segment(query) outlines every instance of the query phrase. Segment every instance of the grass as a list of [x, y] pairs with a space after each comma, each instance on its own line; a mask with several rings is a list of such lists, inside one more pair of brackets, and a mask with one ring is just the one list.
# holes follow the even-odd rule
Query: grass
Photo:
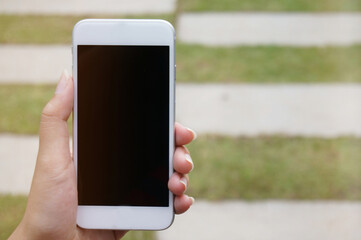
[[47, 16], [39, 15], [0, 15], [0, 43], [23, 44], [70, 44], [72, 40], [72, 30], [75, 24], [79, 21], [86, 18], [149, 18], [164, 19], [174, 23], [174, 15], [161, 15], [155, 16], [151, 15], [137, 16], [103, 16], [99, 15], [79, 16], [61, 16], [51, 15]]
[[25, 210], [27, 198], [23, 196], [0, 195], [0, 240], [4, 240], [8, 238], [13, 231], [21, 220]]
[[[21, 220], [25, 210], [27, 198], [24, 196], [0, 195], [0, 240], [5, 240], [9, 237]], [[154, 232], [148, 231], [129, 231], [123, 239], [126, 240], [155, 240], [155, 236]]]
[[[317, 82], [361, 82], [361, 46], [335, 47], [312, 47], [304, 48], [268, 46], [242, 47], [208, 47], [196, 45], [177, 44], [177, 82], [204, 83], [208, 82], [227, 83], [275, 83], [304, 82], [308, 83]], [[58, 44], [71, 43], [71, 34], [74, 23], [88, 16], [32, 16], [0, 15], [0, 43], [43, 44]], [[137, 16], [140, 18], [144, 17], [161, 18], [174, 22], [174, 15], [165, 15], [163, 16]]]
[[[55, 85], [23, 85], [9, 84], [11, 85], [2, 84], [0, 88], [0, 111], [2, 115], [0, 119], [0, 133], [32, 134], [38, 134], [41, 114], [43, 108], [53, 95], [56, 87]], [[72, 116], [69, 116], [68, 125], [70, 132], [72, 131]]]
[[336, 11], [361, 11], [361, 0], [320, 0], [316, 1], [312, 0], [271, 0], [273, 1], [265, 0], [224, 0], [220, 1], [216, 0], [182, 0], [182, 7], [183, 11], [315, 11], [319, 12]]
[[[243, 47], [225, 48], [219, 47], [215, 48], [193, 45], [177, 44], [177, 82], [188, 83], [338, 83], [361, 82], [361, 45], [344, 47], [330, 47], [318, 48], [314, 47], [304, 48], [280, 47], [271, 46], [257, 47]], [[21, 87], [9, 86], [2, 85], [0, 91], [0, 99], [4, 100], [9, 97], [15, 100], [14, 94], [24, 100], [32, 93], [27, 93], [27, 89], [38, 88], [29, 86], [25, 89]], [[36, 93], [41, 94], [47, 92], [48, 87], [41, 87]], [[0, 110], [10, 104], [5, 101], [0, 104]], [[47, 94], [43, 96], [48, 100], [51, 95]], [[21, 96], [15, 91], [23, 91]], [[0, 127], [0, 132], [4, 129]], [[4, 111], [10, 111], [8, 108]]]
[[[255, 47], [213, 48], [194, 45], [177, 44], [177, 82], [202, 83], [300, 83], [361, 82], [361, 46], [313, 48], [270, 47]], [[54, 92], [55, 85], [0, 85], [0, 110], [2, 114], [0, 121], [0, 132], [8, 132], [30, 134], [37, 133], [41, 111]]]
[[0, 123], [0, 132], [6, 132], [26, 134], [38, 134], [40, 119], [42, 109], [51, 98], [55, 90], [55, 86], [49, 85], [1, 85], [0, 90], [0, 110], [1, 114]]
[[[361, 139], [349, 137], [333, 139], [301, 138], [292, 137], [288, 138], [280, 136], [251, 138], [237, 138], [213, 136], [201, 136], [189, 146], [195, 165], [195, 169], [190, 175], [190, 187], [187, 193], [198, 198], [213, 200], [226, 199], [244, 199], [249, 200], [272, 199], [293, 199], [354, 200], [361, 200]], [[0, 195], [0, 240], [6, 239], [16, 227], [23, 215], [26, 203], [26, 197], [18, 196]], [[125, 239], [131, 240], [150, 239], [155, 239], [154, 232], [130, 232]]]
[[191, 180], [189, 194], [197, 198], [214, 199], [245, 199], [249, 200], [268, 199], [321, 199], [344, 200], [361, 200], [361, 139], [353, 138], [322, 139], [312, 138], [279, 137], [235, 138], [210, 136], [203, 136], [189, 146], [196, 167], [190, 176]]
[[320, 48], [314, 47], [302, 48], [266, 46], [250, 47], [235, 47], [231, 48], [219, 47], [214, 48], [195, 45], [187, 45], [177, 44], [177, 81], [181, 82], [204, 83], [208, 82], [221, 83], [278, 83], [301, 82], [306, 83], [321, 82], [361, 82], [361, 46], [335, 47], [328, 47]]

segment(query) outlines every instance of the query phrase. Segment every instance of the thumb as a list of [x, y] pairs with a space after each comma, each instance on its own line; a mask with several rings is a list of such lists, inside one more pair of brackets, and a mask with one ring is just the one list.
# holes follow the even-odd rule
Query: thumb
[[60, 164], [70, 160], [69, 134], [68, 130], [67, 121], [73, 109], [73, 79], [65, 69], [62, 74], [54, 95], [44, 108], [42, 112], [41, 118], [39, 138], [39, 156], [38, 161], [55, 161]]

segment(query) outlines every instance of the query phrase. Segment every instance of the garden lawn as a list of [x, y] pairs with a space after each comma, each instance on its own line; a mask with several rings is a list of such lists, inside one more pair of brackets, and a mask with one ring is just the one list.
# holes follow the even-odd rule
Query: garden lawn
[[243, 47], [234, 47], [230, 48], [222, 47], [206, 47], [198, 45], [193, 45], [177, 44], [177, 82], [204, 83], [210, 82], [215, 83], [315, 83], [338, 82], [361, 82], [361, 46], [337, 47], [325, 47], [321, 48], [315, 47], [302, 48], [269, 46]]
[[325, 12], [332, 11], [330, 12], [341, 11], [361, 11], [361, 0], [316, 0], [318, 1], [310, 0], [238, 0], [221, 0], [223, 1], [215, 0], [181, 0], [181, 7], [184, 12], [195, 11], [263, 11], [272, 11], [276, 12], [285, 11], [291, 12], [295, 11], [304, 12]]
[[0, 123], [0, 133], [37, 134], [38, 134], [41, 114], [43, 108], [53, 95], [55, 91], [55, 85], [0, 85], [0, 110], [1, 114]]
[[109, 16], [93, 15], [77, 16], [35, 15], [0, 15], [0, 43], [15, 44], [70, 44], [72, 41], [72, 31], [75, 24], [79, 21], [86, 18], [138, 18], [161, 19], [167, 20], [174, 23], [174, 16], [172, 15], [127, 16]]
[[[283, 83], [300, 82], [304, 83], [327, 82], [361, 82], [361, 46], [335, 47], [309, 47], [305, 48], [268, 46], [218, 47], [207, 47], [199, 45], [190, 45], [179, 43], [177, 47], [177, 82], [207, 83]], [[34, 16], [0, 15], [0, 43], [5, 44], [71, 44], [73, 24], [88, 16]], [[137, 17], [163, 18], [174, 23], [175, 15], [165, 15], [161, 16], [139, 16]]]
[[260, 47], [234, 47], [230, 48], [218, 47], [214, 48], [195, 45], [177, 44], [177, 82], [180, 83], [361, 83], [361, 45], [345, 47], [327, 47], [319, 48], [315, 47], [301, 48], [268, 46]]
[[222, 199], [244, 199], [249, 200], [272, 199], [345, 200], [361, 200], [361, 139], [349, 137], [348, 138], [326, 139], [273, 136], [252, 138], [237, 138], [214, 136], [202, 136], [189, 146], [195, 166], [194, 170], [190, 175], [190, 188], [188, 193], [196, 198], [217, 200]]

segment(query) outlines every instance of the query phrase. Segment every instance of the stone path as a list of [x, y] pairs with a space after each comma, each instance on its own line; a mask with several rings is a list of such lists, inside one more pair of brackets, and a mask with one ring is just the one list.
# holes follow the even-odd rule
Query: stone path
[[30, 188], [36, 160], [38, 148], [38, 136], [12, 135], [5, 135], [1, 134], [0, 139], [0, 193], [24, 194], [28, 194]]
[[188, 213], [176, 217], [174, 224], [167, 230], [158, 233], [158, 240], [218, 240], [222, 239], [233, 240], [260, 240], [281, 239], [304, 240], [318, 240], [322, 239], [333, 240], [357, 240], [361, 239], [361, 202], [333, 202], [311, 201], [271, 201], [251, 202], [237, 201], [215, 202], [197, 201]]
[[0, 45], [0, 83], [56, 83], [60, 75], [64, 68], [71, 70], [72, 62], [71, 45]]
[[187, 43], [193, 43], [209, 45], [227, 46], [236, 45], [267, 45], [300, 46], [347, 45], [361, 43], [361, 13], [238, 13], [188, 13], [181, 15], [178, 21], [178, 40]]
[[333, 137], [341, 135], [348, 135], [361, 136], [361, 85], [357, 84], [283, 84], [270, 85], [265, 84], [255, 85], [250, 84], [238, 85], [204, 84], [177, 84], [177, 120], [193, 128], [199, 133], [212, 133], [217, 134], [254, 136], [262, 134], [277, 134], [324, 137]]
[[[0, 193], [21, 194], [27, 195], [30, 190], [31, 183], [36, 162], [39, 144], [38, 136], [7, 134], [0, 134]], [[73, 146], [70, 139], [69, 147]]]
[[55, 14], [75, 15], [98, 14], [126, 15], [135, 14], [150, 14], [169, 13], [173, 13], [176, 6], [176, 0], [50, 0], [34, 0], [30, 1], [18, 0], [0, 0], [0, 14]]

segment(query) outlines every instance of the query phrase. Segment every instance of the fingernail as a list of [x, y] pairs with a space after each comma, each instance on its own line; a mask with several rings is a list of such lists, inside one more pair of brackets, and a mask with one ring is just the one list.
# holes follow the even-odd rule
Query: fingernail
[[69, 78], [69, 74], [67, 70], [65, 69], [62, 74], [61, 76], [55, 92], [57, 94], [61, 93], [62, 92], [63, 92], [66, 87], [68, 83]]
[[188, 197], [192, 200], [192, 204], [194, 204], [195, 200], [193, 197]]
[[184, 177], [183, 176], [180, 180], [180, 181], [185, 187], [185, 191], [187, 188], [187, 179]]
[[191, 164], [192, 165], [192, 169], [189, 171], [192, 171], [194, 167], [194, 166], [191, 156], [189, 154], [185, 154], [185, 160]]
[[193, 138], [192, 141], [194, 141], [197, 137], [197, 133], [193, 130], [189, 128], [186, 127], [186, 129], [192, 133], [193, 134]]

